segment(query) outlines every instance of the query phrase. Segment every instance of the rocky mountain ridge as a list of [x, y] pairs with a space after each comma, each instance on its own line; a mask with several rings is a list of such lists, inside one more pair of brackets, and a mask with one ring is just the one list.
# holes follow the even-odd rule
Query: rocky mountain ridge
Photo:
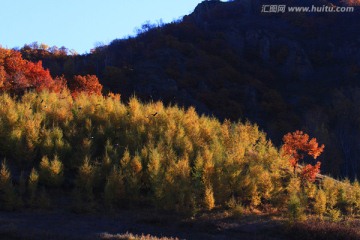
[[304, 1], [294, 0], [289, 1], [239, 0], [230, 2], [212, 1], [205, 1], [199, 4], [192, 13], [175, 22], [161, 25], [146, 23], [140, 28], [136, 37], [115, 40], [109, 45], [96, 47], [91, 54], [72, 56], [46, 56], [22, 49], [23, 57], [34, 60], [43, 60], [43, 64], [55, 75], [96, 74], [106, 89], [121, 93], [124, 102], [134, 94], [145, 101], [158, 100], [187, 107], [194, 106], [198, 112], [222, 119], [241, 120], [247, 119], [259, 124], [277, 144], [285, 133], [298, 129], [305, 130], [327, 146], [324, 156], [324, 171], [335, 176], [348, 176], [353, 177], [360, 174], [359, 154], [360, 148], [357, 143], [360, 138], [360, 110], [357, 99], [360, 99], [360, 33], [359, 10], [356, 6], [354, 13], [261, 13], [261, 7], [265, 4], [283, 4], [287, 6], [336, 5], [346, 6], [340, 1], [308, 0]]

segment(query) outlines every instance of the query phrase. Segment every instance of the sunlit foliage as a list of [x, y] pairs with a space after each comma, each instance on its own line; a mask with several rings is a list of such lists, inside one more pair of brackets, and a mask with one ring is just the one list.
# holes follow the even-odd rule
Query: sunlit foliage
[[[283, 138], [284, 144], [282, 147], [282, 151], [284, 155], [289, 157], [290, 164], [293, 168], [294, 173], [296, 173], [297, 167], [299, 161], [304, 158], [304, 154], [307, 154], [315, 159], [323, 152], [325, 146], [323, 145], [319, 146], [317, 142], [316, 138], [309, 139], [309, 135], [300, 131], [295, 132], [286, 134]], [[301, 174], [304, 179], [312, 182], [315, 181], [316, 174], [320, 173], [320, 167], [321, 163], [317, 162], [315, 166], [308, 164], [301, 170]]]
[[73, 93], [77, 95], [80, 92], [86, 92], [90, 94], [95, 94], [100, 95], [102, 90], [102, 86], [99, 82], [98, 78], [94, 75], [88, 75], [84, 76], [76, 75], [78, 76], [74, 76], [73, 80], [70, 84], [70, 89], [71, 89]]
[[[71, 96], [70, 91], [65, 89], [61, 92], [26, 92], [18, 97], [12, 97], [7, 93], [0, 93], [0, 104], [7, 107], [0, 108], [0, 152], [10, 166], [18, 172], [28, 172], [22, 177], [28, 180], [27, 189], [24, 193], [23, 187], [12, 185], [10, 171], [5, 164], [2, 169], [3, 183], [4, 194], [2, 200], [8, 202], [8, 209], [13, 209], [25, 201], [27, 207], [39, 207], [46, 208], [51, 206], [51, 192], [66, 189], [73, 200], [73, 210], [80, 212], [86, 212], [98, 209], [113, 209], [147, 204], [156, 208], [180, 212], [186, 214], [194, 214], [199, 211], [230, 206], [233, 211], [242, 213], [244, 209], [263, 209], [269, 205], [280, 210], [288, 206], [293, 220], [302, 219], [303, 213], [310, 212], [327, 217], [337, 209], [343, 214], [359, 214], [360, 189], [358, 183], [339, 182], [326, 177], [321, 183], [305, 182], [302, 175], [293, 174], [293, 165], [289, 164], [289, 155], [284, 154], [284, 146], [280, 152], [257, 126], [247, 122], [220, 122], [216, 119], [198, 115], [194, 108], [182, 109], [176, 106], [165, 106], [160, 102], [143, 103], [133, 96], [126, 105], [121, 102], [118, 95], [103, 96], [80, 91], [76, 97]], [[316, 157], [322, 148], [314, 144], [305, 149]], [[293, 143], [294, 135], [289, 136], [287, 144]], [[306, 144], [315, 142], [301, 137]]]
[[[23, 163], [39, 168], [39, 182], [50, 187], [61, 186], [63, 179], [77, 172], [75, 184], [82, 195], [78, 197], [84, 201], [91, 201], [104, 193], [104, 201], [110, 206], [117, 206], [119, 201], [125, 204], [151, 200], [158, 206], [168, 209], [189, 211], [196, 208], [212, 209], [217, 204], [222, 205], [234, 196], [238, 201], [255, 207], [269, 201], [282, 192], [281, 187], [282, 171], [280, 167], [286, 165], [286, 161], [281, 157], [275, 147], [257, 127], [249, 123], [231, 123], [227, 121], [222, 123], [215, 119], [197, 115], [193, 108], [184, 110], [174, 106], [164, 107], [161, 102], [144, 104], [135, 98], [131, 99], [127, 105], [119, 102], [119, 98], [112, 96], [90, 95], [80, 92], [76, 98], [72, 98], [67, 90], [60, 93], [44, 91], [39, 93], [29, 92], [17, 100], [4, 93], [0, 95], [0, 104], [9, 107], [0, 109], [0, 129], [1, 153], [21, 169]], [[36, 174], [32, 172], [33, 179]]]
[[[49, 71], [43, 68], [41, 60], [35, 63], [22, 58], [22, 54], [18, 51], [0, 48], [0, 91], [6, 91], [17, 94], [22, 94], [28, 90], [35, 90], [39, 92], [45, 89], [55, 92], [61, 92], [67, 85], [67, 80], [63, 77], [57, 77], [53, 79]], [[76, 95], [80, 92], [86, 92], [90, 94], [101, 94], [102, 86], [95, 75], [89, 75], [83, 76], [77, 75], [69, 82], [70, 88], [74, 95]]]

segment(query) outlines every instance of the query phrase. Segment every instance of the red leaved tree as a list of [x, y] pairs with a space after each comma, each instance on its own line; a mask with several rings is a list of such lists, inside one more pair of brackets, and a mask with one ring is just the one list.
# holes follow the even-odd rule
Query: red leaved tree
[[[34, 63], [23, 59], [20, 52], [12, 50], [0, 48], [0, 90], [12, 92], [16, 94], [22, 94], [27, 90], [34, 89], [37, 91], [41, 91], [45, 89], [55, 92], [59, 92], [67, 87], [67, 80], [63, 77], [52, 78], [49, 71], [44, 69], [41, 61]], [[74, 76], [73, 80], [69, 84], [70, 89], [75, 97], [80, 92], [85, 92], [89, 94], [94, 94], [101, 95], [102, 87], [98, 79], [95, 75], [79, 76]]]
[[23, 59], [20, 52], [12, 50], [4, 49], [0, 48], [0, 89], [17, 93], [21, 93], [28, 89], [36, 89], [38, 92], [44, 89], [48, 89], [53, 85], [53, 80], [48, 70], [45, 70], [42, 66], [42, 62], [40, 61], [36, 63], [31, 62]]
[[98, 78], [94, 75], [88, 75], [84, 76], [79, 75], [75, 76], [74, 76], [73, 80], [69, 85], [70, 90], [72, 91], [75, 96], [79, 93], [81, 92], [85, 92], [90, 94], [94, 94], [101, 95], [102, 87], [102, 86], [99, 82]]
[[50, 91], [58, 93], [68, 88], [67, 85], [67, 80], [63, 77], [65, 76], [60, 76], [55, 78], [53, 83], [49, 89], [50, 89]]
[[301, 171], [301, 177], [305, 180], [309, 181], [310, 182], [314, 182], [318, 173], [320, 173], [320, 168], [321, 162], [318, 161], [314, 166], [310, 164], [307, 164]]
[[[290, 157], [289, 159], [290, 163], [293, 168], [295, 173], [299, 161], [304, 158], [304, 154], [307, 154], [315, 159], [323, 152], [325, 146], [323, 145], [319, 146], [317, 142], [316, 138], [310, 139], [309, 135], [304, 133], [301, 131], [294, 131], [296, 132], [286, 134], [283, 138], [284, 145], [282, 146], [283, 154]], [[317, 162], [315, 166], [309, 164], [304, 167], [301, 172], [301, 176], [305, 179], [309, 181], [315, 181], [316, 174], [320, 173], [320, 167], [321, 163]]]

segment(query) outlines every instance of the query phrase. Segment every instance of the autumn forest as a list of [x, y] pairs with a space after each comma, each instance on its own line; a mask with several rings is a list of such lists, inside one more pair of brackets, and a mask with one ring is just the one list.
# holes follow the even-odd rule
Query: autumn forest
[[[66, 205], [66, 211], [78, 214], [119, 213], [125, 209], [149, 209], [159, 214], [169, 214], [198, 224], [203, 216], [214, 220], [219, 214], [234, 222], [245, 222], [251, 215], [261, 219], [265, 216], [280, 224], [282, 230], [272, 230], [273, 236], [295, 236], [302, 239], [360, 239], [360, 185], [356, 178], [360, 172], [358, 153], [359, 112], [358, 106], [360, 65], [350, 56], [345, 56], [317, 46], [316, 25], [302, 15], [274, 17], [270, 20], [280, 24], [290, 23], [303, 31], [296, 36], [308, 39], [302, 50], [293, 40], [276, 38], [270, 32], [277, 34], [276, 27], [257, 31], [246, 30], [245, 38], [236, 30], [222, 27], [228, 23], [245, 29], [238, 16], [250, 10], [239, 1], [207, 1], [198, 5], [194, 12], [181, 20], [159, 25], [147, 23], [138, 29], [137, 36], [113, 41], [108, 45], [97, 46], [90, 53], [81, 55], [62, 47], [51, 47], [36, 42], [16, 49], [0, 48], [0, 209], [4, 212], [39, 211], [53, 211]], [[337, 18], [314, 16], [320, 26], [334, 22]], [[343, 82], [325, 71], [327, 67], [336, 66], [333, 73], [342, 73]], [[125, 235], [110, 239], [159, 239]], [[323, 39], [332, 34], [332, 29], [324, 28]], [[352, 21], [351, 15], [339, 22], [339, 26]], [[261, 22], [266, 16], [252, 16]], [[356, 29], [357, 24], [353, 23], [348, 27]], [[310, 47], [316, 50], [305, 55]]]

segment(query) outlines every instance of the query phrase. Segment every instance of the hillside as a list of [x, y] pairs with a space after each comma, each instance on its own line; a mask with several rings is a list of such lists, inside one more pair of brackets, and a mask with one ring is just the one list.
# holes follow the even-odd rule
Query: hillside
[[[53, 76], [62, 74], [70, 78], [76, 74], [96, 74], [106, 89], [120, 93], [125, 101], [134, 94], [144, 101], [153, 99], [184, 106], [194, 106], [197, 112], [229, 120], [247, 119], [258, 124], [278, 144], [285, 133], [301, 129], [315, 136], [328, 147], [322, 158], [323, 162], [323, 171], [337, 177], [354, 177], [360, 174], [359, 154], [360, 145], [356, 144], [360, 137], [359, 110], [357, 102], [359, 97], [360, 61], [359, 42], [360, 32], [359, 13], [358, 9], [353, 13], [318, 13], [306, 14], [300, 13], [268, 14], [260, 12], [261, 7], [266, 1], [231, 1], [230, 2], [207, 1], [198, 5], [192, 14], [185, 16], [178, 21], [168, 24], [158, 25], [147, 23], [140, 28], [136, 37], [114, 40], [111, 44], [98, 47], [89, 54], [72, 56], [66, 55], [66, 48], [51, 52], [27, 46], [21, 49], [23, 56], [31, 60], [42, 60], [45, 67], [50, 69]], [[327, 1], [283, 1], [284, 5], [305, 6], [329, 4]]]
[[[44, 91], [26, 93], [21, 97], [12, 97], [5, 93], [0, 94], [0, 105], [8, 107], [0, 109], [0, 152], [4, 157], [0, 169], [0, 215], [4, 221], [0, 230], [0, 235], [21, 238], [30, 234], [36, 239], [48, 236], [60, 239], [66, 236], [78, 239], [82, 230], [84, 239], [97, 239], [94, 234], [100, 231], [125, 231], [125, 227], [136, 233], [168, 234], [178, 236], [196, 236], [200, 239], [219, 236], [229, 238], [261, 236], [268, 240], [268, 234], [283, 237], [297, 231], [309, 231], [324, 237], [342, 236], [348, 239], [356, 239], [359, 235], [358, 230], [352, 230], [350, 226], [359, 224], [356, 218], [360, 213], [360, 187], [359, 182], [339, 181], [323, 176], [321, 181], [312, 181], [316, 169], [308, 165], [293, 173], [292, 157], [287, 154], [288, 150], [293, 151], [295, 145], [315, 158], [324, 150], [313, 140], [299, 132], [286, 135], [282, 149], [278, 150], [258, 127], [249, 123], [220, 122], [216, 119], [198, 115], [193, 108], [181, 109], [175, 106], [164, 107], [161, 102], [142, 103], [132, 97], [128, 104], [121, 103], [116, 95], [105, 97], [94, 94], [80, 93], [73, 98], [67, 88], [59, 93]], [[80, 221], [81, 230], [67, 225], [59, 229], [54, 223], [64, 224], [64, 221]], [[187, 233], [182, 232], [183, 225], [203, 229], [201, 233], [192, 229]], [[122, 216], [128, 214], [126, 218], [111, 219], [106, 213]], [[74, 215], [70, 213], [91, 213], [90, 217]], [[315, 226], [310, 219], [325, 219]], [[100, 216], [103, 220], [96, 224], [94, 216]], [[306, 235], [299, 235], [297, 239], [312, 239]], [[83, 224], [94, 224], [96, 228], [90, 229]], [[287, 222], [293, 225], [289, 230], [284, 227]], [[149, 219], [146, 212], [155, 211]], [[49, 227], [46, 232], [38, 224]], [[308, 218], [310, 222], [297, 223]], [[165, 228], [159, 228], [157, 224], [164, 224]], [[209, 231], [213, 226], [219, 230]], [[43, 214], [36, 209], [45, 209]], [[157, 229], [149, 229], [154, 224]], [[122, 224], [115, 226], [118, 220]], [[131, 222], [136, 225], [130, 228]]]
[[[212, 102], [202, 103], [194, 98], [194, 107], [181, 107], [190, 103], [174, 104], [174, 96], [167, 100], [155, 100], [142, 92], [144, 85], [138, 88], [139, 95], [149, 101], [142, 101], [136, 96], [127, 97], [135, 83], [140, 84], [135, 75], [122, 96], [105, 90], [90, 68], [62, 76], [44, 69], [39, 57], [47, 64], [70, 66], [79, 63], [92, 64], [101, 54], [111, 54], [110, 49], [120, 42], [97, 49], [91, 54], [83, 56], [67, 55], [66, 50], [33, 45], [24, 47], [21, 51], [0, 48], [0, 239], [158, 239], [167, 236], [195, 239], [360, 239], [360, 185], [358, 181], [338, 180], [323, 174], [322, 163], [332, 164], [331, 159], [321, 157], [329, 148], [320, 140], [298, 129], [285, 133], [277, 147], [257, 124], [243, 120], [222, 120], [206, 112], [201, 114], [199, 103], [208, 108]], [[223, 18], [233, 11], [238, 11], [238, 2], [224, 3], [211, 1], [199, 5], [194, 13], [180, 22], [158, 28], [149, 27], [136, 38], [122, 41], [128, 44], [130, 40], [135, 44], [172, 26], [175, 30], [191, 28], [191, 22], [196, 22], [195, 12], [203, 19], [210, 13]], [[204, 68], [221, 79], [216, 65], [209, 67], [206, 60], [222, 58], [215, 55], [211, 58], [208, 54], [217, 50], [213, 47], [201, 50], [199, 44], [187, 58], [203, 54], [204, 60], [187, 65], [194, 75], [201, 73], [199, 63], [205, 63]], [[256, 104], [258, 95], [277, 87], [260, 81], [252, 77], [245, 83], [242, 78], [231, 80], [234, 85], [242, 83], [244, 88], [252, 86], [259, 90], [251, 99], [244, 98], [242, 103]], [[207, 80], [203, 79], [210, 97], [218, 93], [214, 86], [222, 87], [222, 82], [206, 74]], [[119, 73], [115, 66], [106, 66], [102, 76], [98, 67], [98, 72], [104, 81], [114, 75], [106, 73], [109, 68]], [[155, 46], [149, 48], [145, 45], [134, 45], [141, 50], [148, 49], [149, 58]], [[192, 90], [193, 79], [180, 91]], [[129, 72], [142, 72], [129, 64], [126, 68]], [[157, 94], [171, 93], [171, 87], [167, 86]], [[264, 124], [260, 112], [254, 117]], [[147, 63], [166, 64], [155, 59]], [[201, 33], [211, 33], [207, 25]], [[225, 15], [217, 15], [223, 7]], [[279, 72], [279, 81], [286, 81]], [[341, 110], [348, 106], [340, 102]], [[191, 37], [184, 32], [178, 36]], [[152, 77], [160, 73], [154, 69]], [[148, 59], [138, 57], [136, 62]], [[156, 237], [144, 236], [140, 234], [151, 234]], [[348, 136], [342, 132], [343, 141]], [[195, 38], [201, 42], [202, 36]], [[252, 61], [256, 65], [256, 55]], [[349, 147], [342, 142], [341, 147]], [[31, 60], [23, 59], [22, 54]]]

